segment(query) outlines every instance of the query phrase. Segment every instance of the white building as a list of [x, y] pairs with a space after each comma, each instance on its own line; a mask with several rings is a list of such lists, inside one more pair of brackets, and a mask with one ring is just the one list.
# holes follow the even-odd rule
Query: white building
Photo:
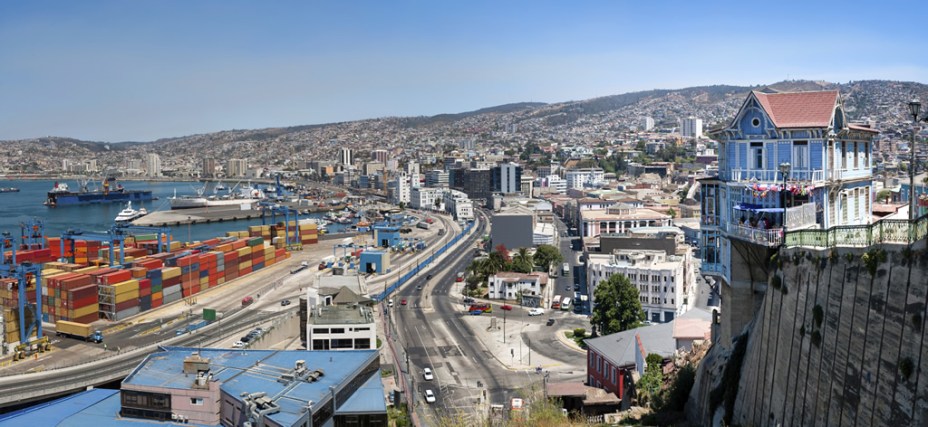
[[672, 226], [672, 219], [669, 215], [645, 208], [638, 208], [625, 204], [619, 204], [603, 209], [588, 209], [579, 211], [581, 237], [595, 237], [604, 234], [621, 234], [637, 228], [649, 227]]
[[426, 187], [439, 188], [449, 188], [449, 174], [447, 171], [439, 170], [433, 170], [426, 173], [426, 178], [425, 183]]
[[544, 186], [552, 188], [556, 192], [560, 194], [565, 194], [568, 187], [567, 180], [564, 179], [557, 175], [550, 175], [543, 179], [546, 181]]
[[247, 164], [246, 160], [242, 159], [230, 159], [228, 162], [228, 177], [245, 177], [247, 170]]
[[402, 203], [409, 204], [411, 200], [411, 195], [410, 191], [411, 189], [408, 177], [402, 173], [394, 179], [393, 188], [394, 188], [393, 197], [391, 201], [392, 203], [397, 204]]
[[376, 324], [371, 308], [362, 305], [346, 306], [331, 305], [327, 306], [317, 306], [308, 311], [306, 334], [307, 350], [341, 350], [376, 349]]
[[410, 207], [423, 210], [434, 210], [439, 209], [435, 204], [436, 200], [442, 201], [444, 190], [445, 189], [425, 187], [412, 187], [410, 190]]
[[604, 174], [605, 176], [604, 170], [599, 168], [585, 168], [587, 169], [568, 170], [565, 175], [568, 189], [582, 189], [586, 187], [594, 187], [601, 186], [605, 181]]
[[339, 164], [345, 166], [349, 166], [353, 165], [353, 153], [352, 149], [346, 148], [340, 148], [339, 153]]
[[162, 168], [160, 156], [155, 153], [148, 153], [146, 157], [146, 169], [148, 177], [160, 177]]
[[682, 125], [682, 137], [698, 138], [703, 136], [703, 125], [702, 120], [694, 117], [690, 117], [683, 120]]
[[386, 164], [389, 157], [389, 151], [381, 149], [371, 151], [371, 157], [374, 161]]
[[[589, 254], [587, 261], [587, 273], [591, 298], [595, 295], [596, 286], [613, 274], [624, 274], [638, 290], [639, 298], [647, 320], [654, 322], [668, 322], [687, 311], [691, 306], [691, 301], [694, 297], [695, 271], [692, 267], [692, 256], [690, 250], [684, 255], [668, 255], [664, 250], [617, 250], [611, 254]], [[595, 297], [592, 303], [596, 304]]]
[[443, 199], [446, 211], [450, 213], [457, 220], [470, 220], [474, 218], [473, 203], [465, 193], [457, 190], [445, 190]]
[[537, 272], [526, 274], [514, 272], [500, 272], [488, 278], [489, 298], [492, 299], [507, 299], [505, 300], [517, 299], [517, 294], [525, 295], [542, 296], [549, 279], [547, 273]]
[[406, 174], [410, 177], [410, 181], [411, 187], [420, 187], [420, 165], [415, 161], [409, 161], [406, 166]]
[[641, 130], [646, 132], [650, 131], [654, 128], [655, 124], [654, 119], [650, 117], [643, 117], [641, 120]]
[[518, 164], [510, 162], [501, 164], [497, 167], [499, 168], [498, 183], [500, 192], [506, 194], [520, 192], [521, 188], [522, 166]]

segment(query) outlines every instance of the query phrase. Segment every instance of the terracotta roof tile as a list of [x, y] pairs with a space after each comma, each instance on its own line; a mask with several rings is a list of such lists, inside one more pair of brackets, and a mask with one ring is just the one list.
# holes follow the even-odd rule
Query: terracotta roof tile
[[779, 128], [816, 127], [826, 127], [830, 125], [832, 116], [838, 101], [838, 91], [832, 90], [829, 91], [774, 93], [770, 94], [754, 91], [753, 94], [774, 123]]

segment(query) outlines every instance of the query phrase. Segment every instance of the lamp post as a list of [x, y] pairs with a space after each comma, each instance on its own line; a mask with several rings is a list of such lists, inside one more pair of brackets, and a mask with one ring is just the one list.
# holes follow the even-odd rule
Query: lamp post
[[915, 129], [920, 111], [921, 104], [917, 99], [913, 99], [908, 104], [909, 111], [912, 116], [913, 120], [912, 138], [910, 150], [911, 155], [909, 168], [910, 176], [910, 192], [909, 196], [910, 200], [910, 206], [909, 219], [914, 220], [916, 216], [915, 187], [915, 176], [916, 172], [915, 163], [916, 162], [915, 147], [916, 142], [915, 137]]
[[783, 220], [782, 227], [783, 239], [782, 243], [785, 244], [786, 240], [787, 220], [787, 208], [786, 204], [787, 198], [787, 192], [786, 187], [787, 179], [791, 169], [791, 164], [787, 162], [779, 164], [779, 170], [782, 175], [783, 181], [783, 185], [781, 189], [781, 193], [782, 199], [781, 205], [783, 209], [782, 222]]

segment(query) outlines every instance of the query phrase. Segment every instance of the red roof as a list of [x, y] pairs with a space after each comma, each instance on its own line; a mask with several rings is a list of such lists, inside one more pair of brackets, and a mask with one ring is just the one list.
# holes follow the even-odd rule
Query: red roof
[[777, 128], [818, 127], [829, 127], [838, 99], [838, 90], [829, 91], [799, 92], [774, 93], [770, 94], [756, 91], [753, 94], [774, 123]]
[[879, 133], [879, 131], [870, 127], [869, 125], [857, 124], [850, 123], [852, 124], [848, 124], [848, 128], [852, 130], [862, 131], [866, 132], [875, 133]]

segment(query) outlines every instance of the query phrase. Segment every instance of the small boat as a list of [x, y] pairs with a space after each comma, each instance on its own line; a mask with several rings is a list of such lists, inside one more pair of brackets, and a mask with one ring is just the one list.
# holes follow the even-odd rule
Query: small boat
[[120, 223], [126, 223], [142, 217], [143, 216], [147, 215], [147, 211], [144, 207], [138, 210], [132, 209], [132, 205], [131, 201], [127, 203], [127, 207], [118, 214], [115, 219], [115, 222]]
[[14, 187], [0, 187], [0, 193], [4, 193], [19, 192], [20, 190], [18, 188]]

